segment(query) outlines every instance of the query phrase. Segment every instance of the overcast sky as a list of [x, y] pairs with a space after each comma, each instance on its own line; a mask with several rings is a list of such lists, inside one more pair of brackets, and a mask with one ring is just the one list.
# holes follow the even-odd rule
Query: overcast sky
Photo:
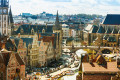
[[18, 14], [17, 15], [21, 13], [25, 13], [38, 14], [43, 12], [44, 11], [50, 13], [56, 14], [57, 10], [59, 10], [59, 14], [77, 14], [81, 13], [90, 14], [99, 14], [106, 15], [107, 13], [112, 14], [110, 13], [115, 14], [120, 14], [120, 0], [10, 0], [10, 4], [12, 8], [13, 15], [14, 15]]

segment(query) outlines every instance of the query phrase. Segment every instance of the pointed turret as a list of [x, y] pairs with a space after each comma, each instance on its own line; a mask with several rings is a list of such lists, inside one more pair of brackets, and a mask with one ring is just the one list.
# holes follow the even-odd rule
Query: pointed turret
[[59, 21], [59, 15], [57, 10], [57, 12], [55, 24], [55, 29], [60, 30], [61, 29]]
[[14, 23], [12, 13], [11, 7], [10, 5], [9, 17], [9, 23], [12, 24]]

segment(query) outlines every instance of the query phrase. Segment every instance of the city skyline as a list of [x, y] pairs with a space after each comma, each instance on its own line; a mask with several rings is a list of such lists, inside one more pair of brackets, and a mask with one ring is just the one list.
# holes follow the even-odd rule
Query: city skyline
[[57, 10], [59, 11], [59, 14], [79, 14], [83, 13], [88, 14], [98, 14], [102, 15], [111, 14], [119, 14], [120, 12], [118, 9], [120, 8], [120, 1], [118, 0], [99, 0], [101, 1], [97, 0], [14, 0], [16, 1], [10, 0], [10, 4], [12, 8], [13, 15], [19, 15], [21, 13], [25, 13], [38, 14], [44, 11], [49, 13], [56, 14]]

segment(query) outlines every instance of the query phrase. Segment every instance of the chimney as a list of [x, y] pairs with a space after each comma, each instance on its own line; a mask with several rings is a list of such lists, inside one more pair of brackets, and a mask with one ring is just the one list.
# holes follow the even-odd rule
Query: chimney
[[18, 33], [18, 38], [20, 38], [20, 33]]

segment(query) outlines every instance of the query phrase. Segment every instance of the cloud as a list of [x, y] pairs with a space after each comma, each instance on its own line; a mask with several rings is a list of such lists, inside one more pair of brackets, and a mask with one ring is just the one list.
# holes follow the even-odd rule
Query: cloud
[[81, 13], [92, 14], [99, 14], [106, 15], [108, 13], [116, 13], [116, 14], [120, 13], [120, 5], [119, 7], [120, 3], [120, 0], [10, 0], [10, 4], [12, 7], [13, 14], [19, 14], [25, 12], [27, 13], [38, 14], [44, 11], [47, 11], [45, 12], [56, 14], [56, 11], [59, 10], [59, 13], [62, 14], [77, 14]]
[[71, 0], [46, 0], [44, 1], [56, 2], [71, 2]]

